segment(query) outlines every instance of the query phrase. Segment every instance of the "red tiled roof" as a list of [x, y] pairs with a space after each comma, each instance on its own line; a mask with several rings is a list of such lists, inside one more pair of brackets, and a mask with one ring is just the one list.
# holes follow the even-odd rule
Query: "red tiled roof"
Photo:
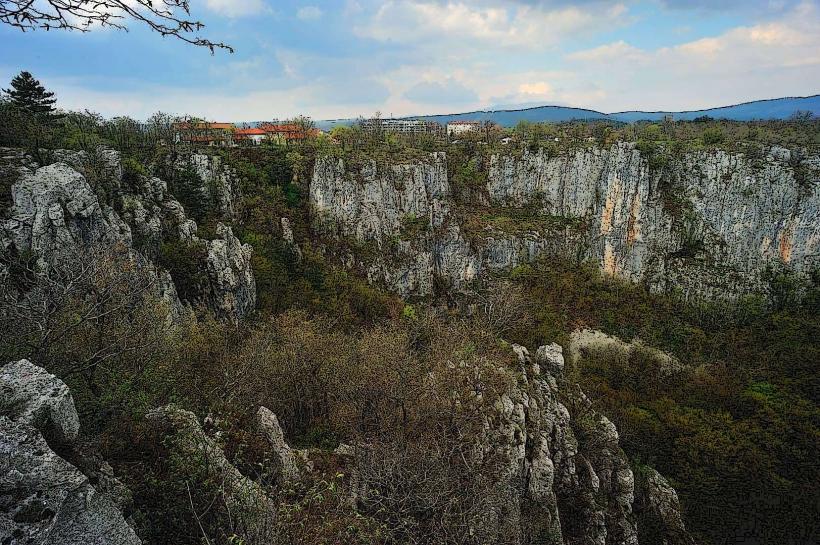
[[266, 131], [260, 128], [244, 128], [242, 129], [236, 129], [235, 134], [239, 136], [264, 135], [268, 134]]
[[282, 124], [262, 123], [259, 128], [269, 134], [277, 134], [282, 136], [286, 139], [302, 139], [309, 135], [314, 136], [318, 135], [319, 131], [316, 129], [312, 129], [307, 131], [299, 125], [295, 124]]

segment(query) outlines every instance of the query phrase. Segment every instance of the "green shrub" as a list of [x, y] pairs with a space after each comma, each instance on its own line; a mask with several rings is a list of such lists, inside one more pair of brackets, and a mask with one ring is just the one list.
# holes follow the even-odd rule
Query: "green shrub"
[[122, 181], [133, 187], [137, 186], [141, 178], [147, 175], [147, 172], [144, 166], [137, 160], [131, 157], [126, 157], [121, 161], [122, 171]]
[[708, 146], [720, 144], [720, 143], [724, 142], [726, 137], [724, 131], [718, 127], [713, 127], [715, 128], [706, 129], [703, 133], [701, 137], [703, 144]]
[[208, 276], [204, 266], [207, 255], [207, 249], [203, 241], [192, 243], [184, 241], [169, 241], [161, 245], [157, 263], [168, 270], [173, 280], [180, 298], [190, 302], [198, 302], [203, 289], [208, 284]]

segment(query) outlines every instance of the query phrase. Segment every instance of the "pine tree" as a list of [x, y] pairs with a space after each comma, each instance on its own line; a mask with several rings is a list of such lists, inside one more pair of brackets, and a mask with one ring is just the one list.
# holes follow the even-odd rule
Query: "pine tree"
[[11, 85], [12, 89], [5, 89], [3, 90], [12, 104], [32, 114], [39, 115], [49, 115], [53, 113], [56, 100], [53, 92], [46, 91], [39, 81], [32, 76], [28, 71], [23, 71], [11, 80]]

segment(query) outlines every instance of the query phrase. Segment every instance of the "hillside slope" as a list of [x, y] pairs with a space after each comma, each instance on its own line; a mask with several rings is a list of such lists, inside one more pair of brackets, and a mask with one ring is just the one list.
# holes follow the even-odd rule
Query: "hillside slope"
[[[733, 105], [689, 111], [629, 111], [605, 113], [589, 109], [549, 105], [517, 109], [504, 109], [435, 115], [406, 116], [406, 119], [422, 119], [443, 124], [460, 120], [489, 121], [505, 127], [511, 127], [522, 121], [535, 122], [560, 122], [578, 120], [608, 120], [625, 122], [648, 121], [658, 121], [669, 115], [678, 120], [692, 120], [701, 116], [738, 121], [763, 120], [780, 120], [787, 119], [797, 111], [810, 112], [820, 117], [820, 94], [806, 97], [788, 97], [754, 101]], [[349, 125], [355, 123], [355, 119], [320, 120], [316, 124], [325, 131], [337, 125]]]

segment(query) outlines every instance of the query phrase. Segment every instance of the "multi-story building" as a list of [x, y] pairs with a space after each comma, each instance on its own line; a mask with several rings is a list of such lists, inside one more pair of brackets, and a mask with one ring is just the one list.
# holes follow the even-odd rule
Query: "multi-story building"
[[469, 132], [477, 132], [481, 127], [481, 123], [478, 121], [460, 121], [452, 121], [447, 123], [446, 127], [447, 135], [450, 136], [455, 136]]
[[441, 129], [441, 125], [434, 122], [424, 120], [402, 119], [386, 119], [374, 118], [361, 121], [361, 125], [364, 130], [373, 132], [378, 131], [410, 134], [427, 133], [438, 133]]

